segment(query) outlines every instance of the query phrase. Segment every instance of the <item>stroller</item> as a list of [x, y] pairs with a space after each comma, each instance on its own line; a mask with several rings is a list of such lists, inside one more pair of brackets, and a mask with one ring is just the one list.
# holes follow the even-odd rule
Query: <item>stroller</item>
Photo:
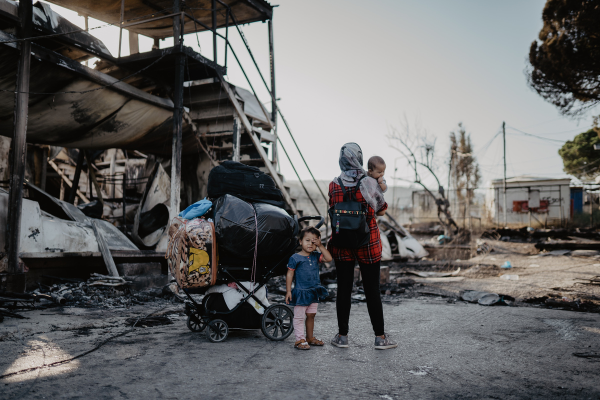
[[[289, 259], [294, 253], [298, 245], [297, 240], [292, 240], [282, 257], [263, 267], [255, 277], [256, 285], [249, 289], [242, 284], [241, 280], [249, 280], [250, 268], [225, 260], [219, 260], [216, 284], [226, 284], [235, 283], [239, 289], [245, 293], [243, 298], [230, 310], [221, 293], [210, 293], [204, 296], [200, 304], [194, 300], [187, 289], [182, 289], [190, 301], [185, 303], [185, 312], [187, 316], [187, 326], [193, 332], [201, 332], [208, 327], [207, 338], [214, 343], [223, 342], [228, 336], [230, 328], [239, 329], [260, 329], [267, 338], [274, 341], [281, 341], [289, 337], [293, 330], [293, 310], [285, 304], [274, 304], [268, 307], [256, 296], [256, 292], [265, 286], [271, 278], [287, 274], [287, 264]], [[305, 216], [297, 219], [298, 223], [311, 220], [318, 220], [317, 229], [325, 223], [322, 216]], [[265, 310], [262, 315], [246, 301], [252, 299]]]

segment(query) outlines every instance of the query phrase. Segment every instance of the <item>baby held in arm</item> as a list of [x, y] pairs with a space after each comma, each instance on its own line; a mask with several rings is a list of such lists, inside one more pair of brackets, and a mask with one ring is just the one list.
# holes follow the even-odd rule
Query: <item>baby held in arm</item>
[[368, 168], [367, 175], [372, 178], [376, 180], [383, 194], [387, 191], [387, 186], [384, 177], [386, 166], [385, 162], [382, 157], [376, 156], [372, 156], [368, 161]]
[[[382, 157], [378, 156], [374, 156], [369, 159], [367, 164], [368, 168], [367, 173], [368, 177], [373, 178], [377, 183], [378, 187], [381, 191], [381, 197], [386, 192], [388, 188], [384, 177], [386, 166], [385, 162]], [[385, 212], [376, 212], [376, 214], [380, 216], [385, 214]]]

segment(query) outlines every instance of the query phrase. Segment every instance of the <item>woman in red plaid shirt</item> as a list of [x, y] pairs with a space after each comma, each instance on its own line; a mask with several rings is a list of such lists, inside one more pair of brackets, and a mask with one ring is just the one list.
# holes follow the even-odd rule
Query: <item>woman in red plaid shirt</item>
[[[375, 215], [384, 215], [388, 207], [379, 188], [376, 180], [370, 178], [360, 179], [367, 174], [362, 167], [363, 163], [362, 149], [355, 143], [347, 143], [341, 148], [339, 162], [342, 173], [329, 184], [329, 207], [344, 201], [340, 181], [347, 190], [356, 190], [356, 200], [366, 205], [368, 210], [366, 218], [370, 231], [369, 241], [366, 245], [356, 248], [343, 248], [334, 246], [330, 239], [328, 249], [333, 257], [336, 267], [338, 287], [336, 305], [339, 330], [331, 342], [335, 347], [348, 347], [349, 318], [350, 314], [352, 289], [354, 282], [354, 269], [357, 262], [360, 268], [363, 286], [366, 298], [368, 311], [375, 334], [375, 349], [387, 349], [397, 347], [396, 343], [392, 341], [384, 331], [384, 319], [379, 287], [380, 275], [380, 264], [382, 253], [380, 234]], [[360, 180], [360, 186], [355, 187]]]

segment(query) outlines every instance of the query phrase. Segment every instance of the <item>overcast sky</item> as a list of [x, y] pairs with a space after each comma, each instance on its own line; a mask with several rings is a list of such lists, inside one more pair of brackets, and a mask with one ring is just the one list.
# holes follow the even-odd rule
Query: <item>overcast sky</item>
[[[561, 144], [523, 136], [514, 129], [556, 140], [567, 140], [591, 127], [591, 115], [578, 120], [561, 117], [557, 110], [528, 88], [525, 73], [529, 48], [542, 26], [541, 15], [545, 0], [512, 0], [497, 2], [470, 0], [325, 0], [280, 0], [274, 12], [275, 58], [279, 104], [315, 176], [319, 179], [330, 179], [339, 174], [338, 153], [342, 144], [350, 141], [360, 143], [366, 158], [375, 154], [383, 157], [389, 165], [386, 176], [391, 184], [395, 161], [398, 168], [397, 177], [411, 180], [412, 175], [405, 162], [389, 144], [386, 137], [391, 126], [399, 127], [405, 115], [411, 124], [418, 121], [431, 137], [437, 137], [436, 159], [441, 176], [447, 175], [448, 135], [462, 121], [471, 136], [484, 178], [481, 186], [486, 187], [489, 180], [502, 177], [502, 135], [489, 144], [505, 120], [507, 125], [507, 175], [512, 176], [525, 174], [549, 177], [563, 177], [562, 162], [557, 152]], [[242, 27], [264, 74], [268, 77], [268, 47], [267, 24], [256, 23]], [[236, 52], [240, 54], [261, 100], [267, 104], [269, 100], [237, 34], [230, 33]], [[278, 131], [303, 179], [309, 177], [282, 123]], [[103, 28], [92, 31], [116, 55], [118, 47], [118, 29]], [[232, 83], [248, 88], [242, 73], [229, 58], [229, 77]], [[210, 33], [199, 34], [202, 55], [212, 58]], [[54, 5], [53, 9], [80, 25], [83, 19]], [[288, 180], [296, 178], [287, 160], [282, 160], [281, 169]], [[184, 43], [199, 50], [196, 35], [187, 35]], [[141, 51], [149, 50], [152, 41], [141, 40]], [[125, 36], [122, 54], [129, 54]], [[91, 20], [90, 27], [102, 24]], [[166, 40], [160, 47], [170, 46]]]

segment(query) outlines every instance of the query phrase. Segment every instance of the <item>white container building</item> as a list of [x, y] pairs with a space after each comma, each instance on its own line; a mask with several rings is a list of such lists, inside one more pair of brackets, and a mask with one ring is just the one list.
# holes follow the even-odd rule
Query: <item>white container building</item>
[[523, 175], [515, 177], [508, 178], [506, 182], [506, 222], [504, 218], [504, 200], [503, 179], [497, 179], [492, 181], [486, 197], [486, 205], [492, 222], [498, 226], [520, 227], [525, 226], [561, 226], [569, 221], [571, 213], [570, 178], [556, 179]]

